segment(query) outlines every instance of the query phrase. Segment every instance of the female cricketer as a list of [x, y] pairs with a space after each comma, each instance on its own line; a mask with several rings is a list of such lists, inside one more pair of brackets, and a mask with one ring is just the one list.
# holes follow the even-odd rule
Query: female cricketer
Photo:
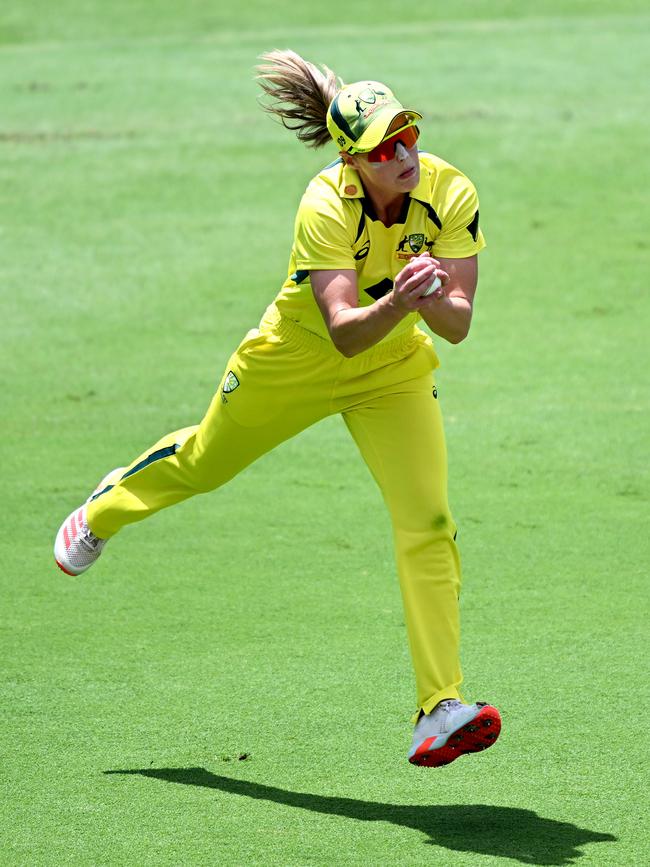
[[409, 760], [414, 765], [441, 766], [493, 744], [502, 726], [498, 711], [488, 703], [464, 704], [460, 693], [459, 630], [460, 567], [454, 522], [447, 501], [447, 462], [442, 421], [433, 375], [438, 362], [431, 338], [416, 326], [421, 319], [437, 336], [456, 344], [468, 335], [477, 280], [477, 254], [484, 247], [476, 189], [460, 171], [436, 156], [417, 149], [421, 113], [403, 107], [387, 86], [373, 80], [344, 85], [328, 67], [317, 67], [289, 50], [263, 54], [258, 79], [269, 101], [264, 107], [309, 146], [320, 147], [333, 140], [340, 156], [309, 182], [298, 210], [287, 278], [257, 327], [249, 332], [229, 360], [217, 393], [201, 423], [166, 435], [127, 466], [109, 472], [92, 495], [66, 519], [55, 540], [55, 561], [66, 574], [79, 575], [98, 559], [107, 541], [124, 527], [191, 496], [218, 488], [264, 453], [326, 416], [339, 412], [383, 494], [392, 522], [398, 571], [416, 683], [418, 708]]

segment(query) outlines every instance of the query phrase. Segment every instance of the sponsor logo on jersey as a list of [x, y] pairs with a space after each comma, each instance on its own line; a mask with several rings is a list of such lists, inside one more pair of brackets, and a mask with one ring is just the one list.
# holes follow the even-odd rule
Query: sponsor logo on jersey
[[369, 253], [370, 249], [370, 242], [368, 239], [364, 244], [354, 256], [354, 260], [361, 260], [367, 257]]

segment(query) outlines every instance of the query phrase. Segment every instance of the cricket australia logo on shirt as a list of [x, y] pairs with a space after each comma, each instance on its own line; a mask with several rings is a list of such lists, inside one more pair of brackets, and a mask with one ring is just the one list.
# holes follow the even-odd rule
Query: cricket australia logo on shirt
[[236, 375], [233, 371], [228, 371], [221, 390], [222, 392], [222, 401], [227, 404], [227, 399], [225, 395], [233, 392], [237, 388], [239, 387], [240, 383]]
[[413, 252], [417, 254], [423, 246], [425, 237], [423, 233], [417, 233], [408, 235], [408, 243], [410, 248]]
[[399, 259], [409, 259], [421, 252], [425, 248], [430, 252], [433, 246], [433, 241], [428, 239], [424, 233], [412, 233], [404, 236], [397, 246], [396, 254]]

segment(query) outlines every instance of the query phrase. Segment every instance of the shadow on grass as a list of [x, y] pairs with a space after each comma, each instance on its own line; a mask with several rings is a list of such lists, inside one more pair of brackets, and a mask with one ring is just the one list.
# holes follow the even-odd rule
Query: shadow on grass
[[[455, 805], [405, 806], [296, 792], [214, 774], [201, 767], [178, 768], [108, 770], [106, 774], [140, 775], [168, 782], [209, 788], [254, 799], [270, 801], [319, 813], [367, 821], [379, 821], [412, 828], [429, 836], [426, 842], [452, 850], [510, 858], [526, 864], [543, 865], [566, 865], [583, 855], [577, 849], [587, 843], [615, 841], [615, 836], [580, 828], [572, 824], [544, 818], [529, 810], [486, 805]], [[609, 856], [603, 863], [614, 863]]]

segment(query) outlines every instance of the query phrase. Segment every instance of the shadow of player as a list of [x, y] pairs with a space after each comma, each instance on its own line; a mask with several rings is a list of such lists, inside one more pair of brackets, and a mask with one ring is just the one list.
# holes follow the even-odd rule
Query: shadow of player
[[[297, 792], [214, 774], [201, 767], [177, 768], [108, 770], [105, 774], [139, 775], [173, 783], [209, 788], [253, 799], [264, 800], [328, 815], [335, 815], [363, 821], [385, 822], [414, 829], [428, 836], [427, 842], [452, 850], [510, 858], [526, 864], [541, 865], [567, 865], [583, 855], [577, 848], [589, 843], [615, 841], [616, 836], [580, 828], [572, 824], [544, 818], [529, 810], [489, 805], [438, 805], [422, 806], [398, 805]], [[606, 862], [615, 863], [609, 856]]]

